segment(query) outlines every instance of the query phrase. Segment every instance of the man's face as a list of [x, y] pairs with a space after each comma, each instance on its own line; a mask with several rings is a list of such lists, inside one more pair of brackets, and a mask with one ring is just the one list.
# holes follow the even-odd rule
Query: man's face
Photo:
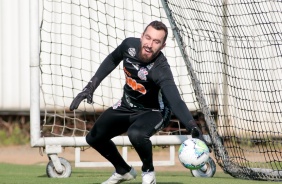
[[141, 49], [139, 55], [140, 59], [144, 62], [150, 62], [156, 56], [157, 56], [161, 49], [162, 50], [165, 46], [164, 39], [165, 35], [165, 31], [163, 30], [157, 30], [155, 29], [151, 26], [149, 26], [146, 31], [142, 34], [141, 39]]

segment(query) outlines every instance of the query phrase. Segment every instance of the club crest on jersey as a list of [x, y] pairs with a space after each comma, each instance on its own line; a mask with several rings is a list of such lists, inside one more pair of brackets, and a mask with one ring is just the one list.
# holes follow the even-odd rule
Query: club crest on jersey
[[129, 47], [128, 52], [133, 58], [136, 54], [136, 52], [135, 48], [130, 48]]
[[142, 67], [142, 69], [141, 67], [139, 71], [138, 72], [138, 77], [142, 80], [147, 80], [146, 74], [147, 76], [148, 74], [148, 73], [147, 69]]

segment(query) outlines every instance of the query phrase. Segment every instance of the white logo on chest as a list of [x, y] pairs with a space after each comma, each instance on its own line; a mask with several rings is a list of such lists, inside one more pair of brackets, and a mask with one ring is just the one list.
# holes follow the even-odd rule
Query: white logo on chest
[[135, 48], [130, 48], [129, 47], [128, 52], [133, 58], [136, 54], [136, 52]]

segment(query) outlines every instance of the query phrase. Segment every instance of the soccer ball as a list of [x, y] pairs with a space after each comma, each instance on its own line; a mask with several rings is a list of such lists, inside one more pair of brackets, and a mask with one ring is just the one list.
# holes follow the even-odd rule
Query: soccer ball
[[200, 139], [192, 138], [193, 139], [188, 139], [183, 142], [180, 146], [178, 153], [179, 160], [185, 168], [187, 168], [191, 170], [194, 170], [202, 168], [208, 160], [209, 158], [209, 150], [206, 144], [202, 141]]

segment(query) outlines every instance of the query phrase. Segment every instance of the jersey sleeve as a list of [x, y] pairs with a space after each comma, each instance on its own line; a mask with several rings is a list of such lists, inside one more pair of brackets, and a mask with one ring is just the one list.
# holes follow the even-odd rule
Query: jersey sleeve
[[174, 85], [167, 85], [162, 88], [162, 92], [168, 102], [171, 109], [173, 113], [185, 127], [188, 132], [190, 132], [192, 128], [196, 127], [195, 126], [194, 124], [189, 123], [190, 121], [194, 119], [192, 115], [184, 101], [182, 100], [178, 90], [176, 86]]
[[105, 58], [97, 70], [95, 74], [91, 79], [92, 86], [94, 87], [94, 90], [98, 87], [102, 80], [112, 72], [119, 64], [122, 60], [123, 58], [123, 54], [122, 50], [123, 46], [123, 43], [120, 45], [111, 53]]
[[193, 127], [194, 129], [194, 124], [189, 123], [193, 118], [193, 117], [187, 106], [181, 97], [177, 87], [175, 84], [171, 70], [168, 64], [167, 65], [163, 65], [157, 68], [154, 72], [156, 72], [153, 76], [154, 79], [156, 83], [160, 86], [161, 90], [173, 113], [185, 127], [188, 132], [190, 132]]

